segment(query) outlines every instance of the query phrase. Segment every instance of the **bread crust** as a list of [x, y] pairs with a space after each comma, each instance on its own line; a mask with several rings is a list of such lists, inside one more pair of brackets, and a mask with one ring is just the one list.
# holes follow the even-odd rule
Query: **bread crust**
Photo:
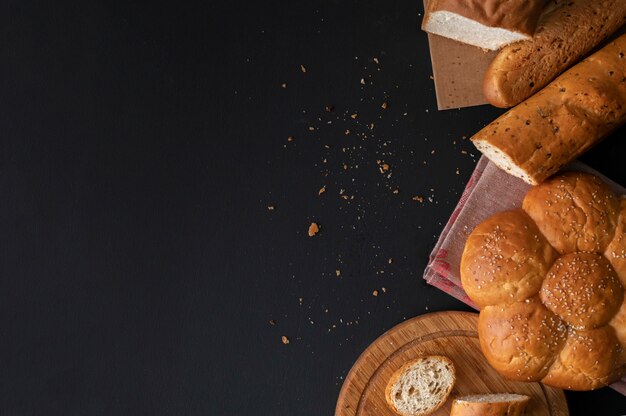
[[490, 27], [498, 27], [526, 35], [530, 37], [534, 34], [536, 27], [544, 5], [544, 0], [431, 0], [428, 6], [427, 13], [424, 20], [426, 22], [430, 13], [437, 11], [449, 11], [468, 18]]
[[[623, 252], [626, 227], [626, 200], [620, 200], [598, 177], [580, 172], [566, 172], [528, 191], [522, 206], [529, 216], [521, 215], [515, 210], [497, 214], [477, 226], [468, 239], [461, 264], [461, 280], [468, 294], [481, 308], [478, 323], [478, 332], [481, 348], [487, 360], [496, 370], [509, 379], [524, 381], [539, 381], [555, 387], [576, 390], [592, 390], [606, 385], [626, 374], [626, 287], [616, 271], [624, 272]], [[536, 253], [540, 251], [527, 244], [533, 233], [546, 235], [545, 246], [555, 245], [561, 254], [542, 278], [541, 289], [536, 296], [526, 299], [518, 298], [515, 274], [517, 269], [528, 271], [526, 262], [534, 261], [531, 266], [536, 267]], [[463, 273], [493, 268], [493, 281], [507, 283], [501, 287], [485, 284], [489, 297], [476, 290], [473, 274], [466, 278]], [[505, 261], [519, 252], [524, 254], [517, 259], [522, 263], [512, 268]], [[501, 245], [494, 245], [491, 240], [498, 240]], [[523, 229], [528, 235], [520, 235]]]
[[[385, 399], [389, 407], [392, 409], [398, 414], [403, 415], [396, 407], [391, 397], [392, 392], [395, 384], [403, 375], [408, 369], [417, 363], [426, 359], [427, 358], [431, 358], [446, 362], [452, 370], [452, 376], [453, 382], [448, 391], [445, 395], [445, 399], [440, 402], [435, 408], [433, 408], [431, 413], [436, 411], [444, 405], [456, 381], [456, 369], [453, 362], [447, 356], [433, 355], [428, 355], [430, 356], [421, 357], [411, 360], [405, 363], [397, 370], [393, 373], [389, 380], [385, 389]], [[419, 414], [414, 416], [420, 416]]]
[[551, 245], [561, 254], [580, 251], [597, 252], [601, 253], [605, 250], [613, 238], [619, 217], [619, 200], [607, 185], [595, 175], [579, 172], [566, 172], [541, 184], [530, 189], [523, 200], [522, 207], [533, 220]]
[[540, 183], [604, 138], [615, 129], [626, 122], [626, 35], [623, 35], [563, 74], [545, 88], [492, 122], [472, 137], [473, 144], [497, 165], [502, 168], [532, 184]]
[[518, 400], [506, 402], [473, 402], [456, 399], [453, 402], [450, 414], [450, 416], [519, 416], [523, 415], [524, 410], [530, 399], [527, 395], [524, 400]]
[[466, 242], [460, 265], [462, 285], [469, 297], [480, 307], [496, 304], [503, 300], [507, 302], [521, 301], [538, 294], [546, 274], [557, 257], [557, 253], [548, 243], [530, 217], [521, 208], [496, 214], [480, 224], [474, 229]]
[[607, 324], [619, 310], [623, 300], [623, 288], [609, 262], [602, 256], [595, 253], [576, 252], [564, 255], [557, 260], [545, 278], [540, 293], [540, 299], [546, 307], [574, 328], [582, 330], [590, 330]]
[[532, 39], [505, 46], [490, 64], [485, 74], [483, 84], [483, 93], [488, 102], [495, 106], [504, 108], [516, 105], [540, 90], [559, 74], [575, 63], [624, 24], [626, 17], [626, 3], [622, 0], [562, 0], [555, 2], [539, 21], [535, 35]]
[[614, 330], [610, 325], [588, 331], [579, 331], [571, 329], [566, 342], [557, 359], [542, 382], [557, 388], [585, 391], [595, 389], [606, 386], [611, 382], [620, 377], [623, 373], [620, 361], [621, 347], [616, 337]]
[[532, 298], [525, 301], [486, 307], [480, 313], [478, 323], [478, 332], [481, 349], [490, 365], [506, 377], [512, 380], [527, 381], [539, 381], [545, 376], [565, 341], [567, 329], [561, 319], [550, 311], [536, 298]]

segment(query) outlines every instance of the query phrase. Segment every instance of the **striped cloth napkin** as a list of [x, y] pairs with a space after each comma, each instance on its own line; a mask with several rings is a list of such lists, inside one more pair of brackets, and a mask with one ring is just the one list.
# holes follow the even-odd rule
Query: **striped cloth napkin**
[[[429, 262], [424, 273], [424, 279], [430, 284], [440, 289], [472, 307], [478, 309], [469, 298], [462, 288], [460, 277], [460, 262], [465, 243], [472, 230], [481, 222], [497, 212], [521, 207], [522, 200], [530, 186], [521, 180], [508, 174], [497, 167], [483, 156], [479, 161], [456, 207], [438, 240], [430, 256]], [[577, 170], [592, 173], [604, 179], [618, 195], [626, 195], [626, 189], [622, 187], [586, 165], [575, 161], [564, 170]], [[620, 381], [613, 383], [611, 387], [626, 396], [626, 376]]]

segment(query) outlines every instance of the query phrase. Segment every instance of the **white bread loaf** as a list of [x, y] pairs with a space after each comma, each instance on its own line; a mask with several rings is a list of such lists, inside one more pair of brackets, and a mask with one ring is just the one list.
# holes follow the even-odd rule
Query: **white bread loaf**
[[442, 356], [426, 356], [407, 362], [391, 376], [386, 388], [385, 397], [388, 404], [396, 413], [405, 416], [424, 416], [430, 414], [440, 408], [446, 401], [456, 380], [454, 365], [449, 358]]
[[538, 184], [593, 146], [626, 121], [626, 35], [623, 35], [563, 74], [538, 93], [507, 112], [474, 135], [471, 140], [479, 150], [499, 167], [531, 184]]
[[496, 50], [509, 43], [531, 38], [544, 5], [544, 0], [430, 0], [427, 7], [422, 25], [424, 31], [490, 50]]
[[626, 22], [626, 0], [556, 0], [541, 18], [535, 34], [533, 38], [504, 47], [496, 56], [489, 66], [484, 76], [483, 93], [488, 102], [495, 106], [504, 108], [516, 105], [540, 90], [562, 72], [577, 62]]
[[521, 416], [524, 412], [526, 406], [531, 397], [525, 395], [504, 393], [502, 394], [488, 394], [464, 396], [454, 399], [451, 410], [450, 416]]

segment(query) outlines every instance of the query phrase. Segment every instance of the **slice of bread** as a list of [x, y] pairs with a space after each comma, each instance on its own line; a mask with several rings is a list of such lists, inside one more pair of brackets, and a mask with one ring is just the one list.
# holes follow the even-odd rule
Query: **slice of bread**
[[429, 0], [422, 26], [424, 31], [490, 50], [496, 50], [511, 43], [532, 38], [541, 12], [544, 6], [544, 0]]
[[526, 406], [531, 397], [524, 395], [503, 393], [505, 394], [488, 394], [465, 396], [456, 398], [453, 402], [450, 416], [518, 416], [522, 415]]
[[407, 362], [391, 376], [386, 388], [385, 397], [389, 406], [397, 413], [404, 416], [424, 416], [430, 414], [441, 407], [446, 401], [456, 380], [454, 363], [448, 358], [443, 356], [426, 356]]

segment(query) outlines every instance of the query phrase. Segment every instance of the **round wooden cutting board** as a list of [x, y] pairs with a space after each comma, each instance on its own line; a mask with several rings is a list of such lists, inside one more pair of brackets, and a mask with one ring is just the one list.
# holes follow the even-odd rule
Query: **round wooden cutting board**
[[477, 332], [477, 314], [465, 312], [440, 312], [425, 315], [408, 320], [389, 330], [368, 347], [360, 356], [346, 377], [336, 405], [335, 416], [364, 416], [368, 415], [387, 416], [397, 416], [386, 404], [384, 394], [386, 385], [391, 375], [407, 361], [425, 355], [446, 355], [455, 363], [457, 380], [447, 403], [433, 415], [449, 416], [452, 400], [455, 396], [471, 394], [492, 393], [517, 393], [532, 397], [526, 410], [526, 416], [565, 416], [569, 414], [563, 391], [539, 384], [509, 381], [500, 376], [486, 361], [480, 349]]

